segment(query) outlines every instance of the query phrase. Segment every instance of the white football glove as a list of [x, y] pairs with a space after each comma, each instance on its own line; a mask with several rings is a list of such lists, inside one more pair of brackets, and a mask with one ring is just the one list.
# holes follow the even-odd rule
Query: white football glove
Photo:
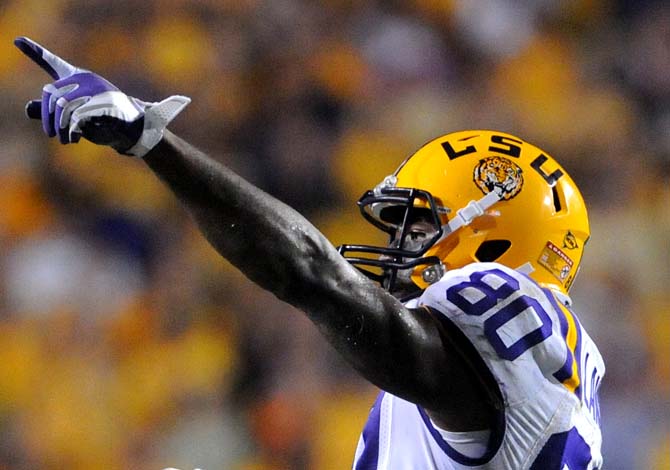
[[81, 136], [97, 144], [111, 146], [122, 154], [142, 157], [162, 139], [166, 126], [192, 101], [188, 97], [176, 95], [157, 103], [147, 102], [126, 95], [114, 85], [95, 73], [75, 67], [28, 38], [20, 37], [13, 42], [20, 50], [54, 78], [55, 82], [44, 86], [41, 100], [34, 100], [27, 103], [26, 112], [30, 118], [41, 119], [43, 129], [49, 137], [58, 136], [61, 143], [65, 144], [78, 142]]

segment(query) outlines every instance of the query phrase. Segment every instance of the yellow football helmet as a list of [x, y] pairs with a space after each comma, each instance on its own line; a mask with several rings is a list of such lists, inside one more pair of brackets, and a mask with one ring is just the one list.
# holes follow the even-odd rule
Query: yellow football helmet
[[[579, 268], [584, 246], [590, 235], [587, 211], [580, 192], [566, 171], [551, 157], [540, 149], [512, 135], [495, 131], [474, 130], [453, 133], [432, 140], [404, 161], [393, 175], [387, 177], [374, 189], [366, 192], [357, 203], [364, 217], [391, 236], [390, 246], [342, 245], [339, 250], [352, 264], [393, 293], [399, 273], [405, 273], [416, 288], [410, 298], [417, 295], [430, 284], [439, 280], [445, 271], [479, 261], [494, 261], [514, 269], [522, 270], [541, 285], [567, 293]], [[418, 246], [410, 241], [412, 226], [418, 219], [431, 226]]]

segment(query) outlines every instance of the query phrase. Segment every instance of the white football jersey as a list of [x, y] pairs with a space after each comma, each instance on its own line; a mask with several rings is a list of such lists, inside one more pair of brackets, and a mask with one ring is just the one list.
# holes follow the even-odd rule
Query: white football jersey
[[[472, 344], [496, 381], [504, 403], [498, 426], [491, 430], [478, 455], [466, 455], [453, 439], [454, 435], [438, 428], [421, 407], [385, 392], [379, 395], [360, 438], [353, 465], [354, 470], [449, 470], [453, 469], [510, 470], [588, 470], [602, 468], [601, 437], [598, 389], [605, 371], [603, 358], [571, 309], [568, 297], [542, 287], [525, 275], [496, 263], [474, 263], [463, 268], [447, 272], [441, 280], [427, 288], [409, 307], [424, 305], [438, 312], [441, 320], [456, 326]], [[468, 433], [457, 433], [462, 437], [468, 438]]]

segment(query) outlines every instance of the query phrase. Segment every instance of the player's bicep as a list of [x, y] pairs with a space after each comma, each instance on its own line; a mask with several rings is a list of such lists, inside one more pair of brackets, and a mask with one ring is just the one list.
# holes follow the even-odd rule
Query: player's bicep
[[442, 326], [438, 317], [425, 308], [409, 309], [388, 293], [352, 268], [348, 265], [332, 270], [312, 289], [314, 296], [304, 310], [339, 352], [367, 379], [381, 388], [403, 398], [431, 409], [442, 408], [447, 404], [462, 401], [464, 396], [472, 396], [473, 377], [458, 349]]
[[446, 342], [438, 320], [425, 309], [410, 310], [386, 291], [356, 270], [321, 237], [309, 237], [294, 244], [301, 247], [302, 256], [294, 257], [293, 268], [285, 271], [283, 276], [285, 288], [274, 291], [279, 297], [303, 310], [340, 354], [370, 382], [389, 392], [430, 409], [457, 402], [457, 398], [469, 395], [467, 370], [461, 357], [452, 350], [450, 342]]
[[415, 314], [387, 292], [361, 274], [342, 260], [346, 265], [337, 263], [304, 289], [302, 305], [299, 305], [344, 358], [367, 379], [376, 385], [392, 393], [411, 382], [416, 370], [413, 366], [422, 347], [433, 341], [437, 334], [431, 331], [417, 319]]
[[409, 310], [412, 320], [411, 328], [418, 330], [423, 338], [413, 344], [401, 344], [397, 352], [396, 362], [402, 362], [402, 356], [407, 355], [411, 360], [407, 372], [412, 381], [405, 390], [400, 390], [397, 394], [409, 400], [423, 405], [433, 412], [430, 416], [441, 418], [443, 423], [451, 428], [459, 428], [471, 426], [475, 422], [484, 423], [491, 406], [496, 406], [499, 400], [499, 393], [495, 381], [473, 345], [457, 326], [436, 310], [425, 306]]

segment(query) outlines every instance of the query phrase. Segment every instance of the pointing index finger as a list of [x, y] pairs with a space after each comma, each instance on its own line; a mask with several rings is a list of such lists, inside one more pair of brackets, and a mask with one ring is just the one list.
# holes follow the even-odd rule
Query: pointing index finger
[[14, 40], [14, 44], [27, 56], [44, 70], [55, 80], [66, 78], [76, 73], [81, 70], [52, 53], [34, 41], [26, 37], [19, 37]]

